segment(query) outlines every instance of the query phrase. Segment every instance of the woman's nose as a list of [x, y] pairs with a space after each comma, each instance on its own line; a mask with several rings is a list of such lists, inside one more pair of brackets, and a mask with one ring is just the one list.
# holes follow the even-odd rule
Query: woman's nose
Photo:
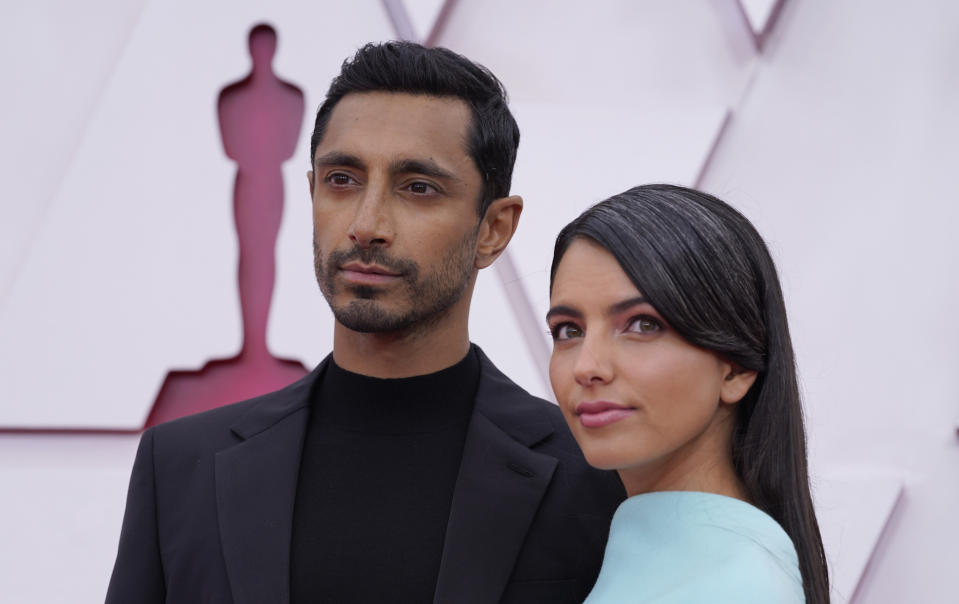
[[609, 344], [602, 341], [598, 338], [591, 338], [588, 334], [579, 348], [573, 371], [577, 383], [584, 387], [593, 386], [610, 382], [614, 374]]

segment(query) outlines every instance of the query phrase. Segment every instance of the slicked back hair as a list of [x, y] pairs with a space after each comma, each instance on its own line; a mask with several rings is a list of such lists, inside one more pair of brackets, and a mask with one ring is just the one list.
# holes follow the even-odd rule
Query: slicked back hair
[[589, 208], [561, 231], [556, 240], [551, 270], [551, 285], [566, 249], [577, 239], [591, 240], [612, 254], [626, 275], [649, 302], [684, 340], [758, 374], [746, 396], [737, 403], [732, 448], [732, 462], [751, 502], [774, 518], [784, 529], [796, 547], [807, 602], [815, 604], [829, 603], [828, 575], [820, 533], [809, 490], [805, 433], [793, 352], [782, 293], [775, 266], [761, 236], [741, 213], [717, 198], [699, 191], [670, 185], [638, 186]]
[[429, 48], [411, 42], [393, 41], [366, 45], [343, 63], [340, 74], [333, 79], [324, 101], [318, 110], [311, 140], [310, 159], [312, 168], [317, 147], [322, 139], [334, 107], [347, 93], [390, 92], [461, 99], [470, 109], [472, 118], [467, 137], [468, 152], [474, 161], [482, 179], [482, 190], [478, 208], [481, 217], [494, 199], [508, 196], [519, 140], [519, 129], [508, 107], [505, 89], [500, 82], [487, 68], [445, 48]]

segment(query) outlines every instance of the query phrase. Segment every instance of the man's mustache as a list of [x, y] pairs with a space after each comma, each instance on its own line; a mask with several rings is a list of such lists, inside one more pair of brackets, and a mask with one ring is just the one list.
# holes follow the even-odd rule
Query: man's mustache
[[414, 261], [394, 258], [385, 252], [383, 248], [374, 246], [363, 248], [355, 246], [347, 250], [336, 250], [330, 253], [327, 259], [327, 269], [331, 272], [336, 270], [344, 264], [355, 261], [365, 264], [375, 264], [393, 273], [407, 275], [415, 275], [418, 271], [418, 266]]

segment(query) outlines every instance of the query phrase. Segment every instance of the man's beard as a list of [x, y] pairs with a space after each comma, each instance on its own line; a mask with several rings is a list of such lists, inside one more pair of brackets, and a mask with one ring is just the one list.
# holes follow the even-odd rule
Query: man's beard
[[[421, 270], [416, 262], [391, 257], [379, 246], [332, 251], [326, 258], [321, 258], [314, 237], [314, 265], [318, 284], [338, 323], [354, 331], [366, 333], [411, 332], [429, 327], [445, 315], [453, 305], [459, 301], [467, 290], [472, 276], [476, 233], [469, 233], [447, 256], [436, 272], [420, 276]], [[389, 290], [373, 285], [337, 284], [336, 279], [340, 266], [352, 261], [358, 261], [364, 264], [375, 264], [399, 275], [402, 282], [389, 285]], [[340, 306], [334, 302], [336, 295], [344, 291], [351, 292], [353, 298]], [[392, 300], [399, 307], [391, 310], [378, 300], [385, 297]]]

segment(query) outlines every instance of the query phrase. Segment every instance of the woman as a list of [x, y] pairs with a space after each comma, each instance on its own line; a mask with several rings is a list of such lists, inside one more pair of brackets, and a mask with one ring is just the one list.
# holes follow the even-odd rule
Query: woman
[[565, 417], [588, 461], [594, 466], [618, 471], [629, 495], [613, 519], [602, 570], [587, 603], [668, 602], [829, 602], [828, 578], [821, 539], [809, 492], [802, 414], [785, 308], [775, 268], [764, 242], [746, 218], [725, 203], [705, 193], [667, 184], [636, 187], [590, 208], [562, 230], [557, 239], [551, 271], [551, 307], [546, 318], [555, 343], [549, 368], [552, 385]]

